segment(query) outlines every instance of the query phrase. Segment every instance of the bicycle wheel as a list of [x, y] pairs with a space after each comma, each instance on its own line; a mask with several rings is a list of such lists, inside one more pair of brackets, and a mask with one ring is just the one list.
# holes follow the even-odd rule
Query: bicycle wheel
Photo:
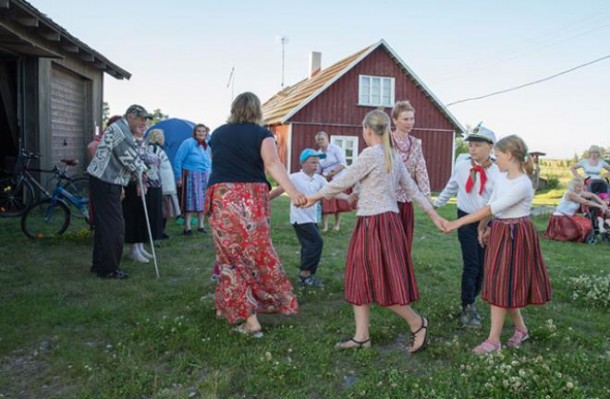
[[64, 202], [50, 199], [45, 199], [35, 203], [31, 206], [23, 213], [21, 221], [21, 228], [24, 234], [31, 239], [48, 238], [54, 237], [63, 233], [69, 227], [71, 213], [68, 207]]
[[1, 179], [0, 180], [0, 216], [9, 217], [18, 216], [22, 214], [29, 205], [31, 205], [34, 200], [34, 192], [33, 188], [29, 182], [16, 176], [11, 176]]
[[69, 192], [74, 195], [82, 199], [89, 199], [89, 178], [84, 176], [80, 177], [73, 178], [66, 184], [64, 188]]

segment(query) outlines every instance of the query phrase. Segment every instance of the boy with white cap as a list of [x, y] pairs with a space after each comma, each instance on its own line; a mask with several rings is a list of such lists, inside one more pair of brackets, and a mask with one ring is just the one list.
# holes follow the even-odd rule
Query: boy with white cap
[[[435, 208], [445, 205], [450, 198], [457, 195], [457, 212], [458, 218], [473, 212], [487, 205], [495, 181], [500, 172], [490, 155], [496, 140], [495, 133], [479, 124], [464, 140], [468, 142], [469, 156], [463, 161], [456, 163], [452, 176], [439, 196], [434, 202]], [[476, 296], [480, 294], [483, 282], [485, 249], [478, 243], [478, 222], [459, 227], [458, 232], [458, 237], [461, 246], [463, 262], [463, 268], [461, 290], [461, 298], [462, 312], [460, 319], [462, 327], [481, 328], [481, 319], [475, 306]]]
[[[320, 261], [323, 246], [323, 241], [317, 225], [318, 219], [318, 211], [317, 206], [306, 208], [299, 208], [291, 203], [290, 208], [290, 222], [294, 229], [301, 246], [301, 256], [299, 277], [301, 286], [323, 287], [323, 283], [314, 276]], [[326, 158], [326, 154], [317, 152], [307, 147], [300, 155], [299, 160], [301, 167], [301, 171], [291, 174], [290, 179], [298, 191], [307, 196], [316, 193], [327, 183], [324, 177], [316, 173], [318, 169], [320, 159]], [[270, 192], [270, 199], [273, 199], [285, 192], [280, 186]], [[337, 198], [348, 199], [347, 195], [343, 194], [344, 198], [337, 196]]]

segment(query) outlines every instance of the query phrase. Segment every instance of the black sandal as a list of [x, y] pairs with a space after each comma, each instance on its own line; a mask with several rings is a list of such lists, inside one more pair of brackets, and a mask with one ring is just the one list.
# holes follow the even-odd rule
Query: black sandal
[[341, 341], [335, 345], [335, 348], [340, 349], [356, 349], [369, 348], [371, 345], [371, 340], [370, 338], [366, 340], [362, 341], [357, 340], [352, 337], [353, 338], [348, 338]]
[[408, 347], [412, 347], [412, 346], [415, 341], [417, 334], [424, 330], [425, 333], [423, 343], [417, 348], [412, 350], [408, 350], [410, 354], [416, 353], [426, 348], [428, 343], [428, 335], [429, 320], [421, 315], [421, 325], [419, 329], [414, 332], [411, 332], [409, 339], [409, 343]]

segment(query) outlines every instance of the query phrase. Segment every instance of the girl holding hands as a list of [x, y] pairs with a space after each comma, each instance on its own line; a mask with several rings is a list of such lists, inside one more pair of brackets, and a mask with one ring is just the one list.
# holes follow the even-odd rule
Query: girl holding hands
[[359, 183], [360, 188], [356, 223], [348, 248], [345, 276], [345, 300], [353, 306], [356, 328], [353, 337], [338, 343], [336, 348], [345, 349], [370, 347], [372, 341], [369, 334], [370, 304], [375, 302], [392, 310], [409, 324], [412, 338], [407, 349], [411, 354], [427, 346], [428, 319], [418, 314], [411, 308], [410, 303], [419, 299], [419, 293], [408, 248], [406, 235], [401, 221], [395, 193], [400, 186], [406, 190], [441, 230], [446, 221], [437, 214], [427, 197], [422, 193], [411, 178], [399, 156], [392, 147], [389, 117], [383, 111], [373, 110], [366, 115], [363, 122], [363, 137], [368, 146], [342, 176], [333, 180], [317, 193], [307, 197], [307, 206], [311, 206], [324, 197], [331, 197]]
[[[482, 298], [491, 305], [491, 326], [488, 339], [474, 349], [474, 353], [487, 353], [499, 351], [501, 347], [500, 338], [506, 315], [510, 317], [514, 325], [514, 335], [505, 343], [512, 347], [519, 347], [523, 341], [529, 338], [528, 331], [520, 311], [524, 307], [531, 304], [543, 304], [551, 300], [551, 288], [548, 273], [540, 249], [538, 236], [534, 226], [529, 217], [534, 192], [528, 174], [533, 170], [533, 162], [527, 155], [527, 147], [521, 138], [515, 135], [510, 135], [497, 142], [495, 147], [496, 163], [502, 173], [498, 177], [488, 204], [480, 209], [445, 225], [447, 232], [455, 230], [464, 225], [480, 220], [478, 232], [481, 245], [488, 245], [486, 253]], [[490, 216], [494, 217], [490, 230], [487, 226]]]

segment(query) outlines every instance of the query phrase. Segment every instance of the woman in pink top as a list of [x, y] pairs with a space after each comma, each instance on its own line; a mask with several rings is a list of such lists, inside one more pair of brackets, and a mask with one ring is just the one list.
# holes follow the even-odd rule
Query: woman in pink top
[[[398, 101], [395, 105], [392, 112], [392, 118], [396, 129], [392, 133], [394, 147], [399, 154], [408, 172], [417, 185], [420, 191], [429, 199], [431, 194], [429, 179], [423, 153], [421, 140], [410, 135], [415, 123], [415, 110], [408, 101]], [[414, 215], [411, 195], [404, 188], [399, 188], [397, 192], [397, 198], [401, 217], [407, 237], [409, 254], [411, 252], [414, 227]]]

